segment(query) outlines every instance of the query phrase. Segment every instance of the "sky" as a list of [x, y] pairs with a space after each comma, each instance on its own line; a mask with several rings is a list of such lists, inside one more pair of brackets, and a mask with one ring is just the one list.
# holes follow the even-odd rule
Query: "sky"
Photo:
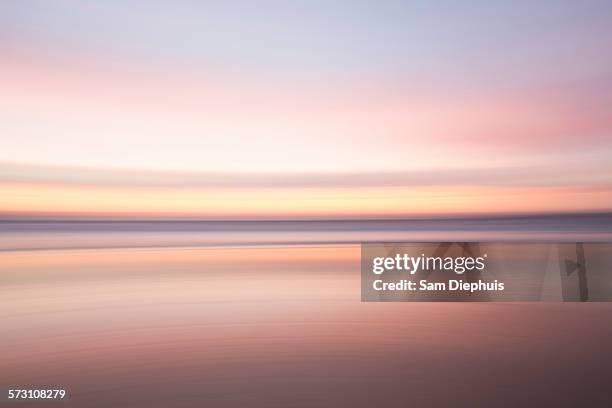
[[612, 197], [612, 3], [604, 1], [483, 2], [320, 1], [196, 2], [87, 2], [4, 1], [0, 3], [0, 215], [25, 215], [235, 218], [321, 218], [408, 217], [425, 215], [609, 211]]

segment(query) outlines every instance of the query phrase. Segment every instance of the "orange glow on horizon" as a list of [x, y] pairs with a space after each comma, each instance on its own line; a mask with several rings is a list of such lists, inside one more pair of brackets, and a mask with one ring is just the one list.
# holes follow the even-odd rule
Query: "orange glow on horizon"
[[91, 186], [27, 183], [1, 183], [0, 194], [3, 198], [0, 204], [0, 213], [60, 216], [176, 217], [258, 219], [301, 218], [344, 218], [434, 215], [544, 212], [557, 212], [607, 210], [612, 199], [612, 192], [609, 188], [561, 187], [434, 186], [395, 187], [291, 188], [205, 188], [135, 187]]

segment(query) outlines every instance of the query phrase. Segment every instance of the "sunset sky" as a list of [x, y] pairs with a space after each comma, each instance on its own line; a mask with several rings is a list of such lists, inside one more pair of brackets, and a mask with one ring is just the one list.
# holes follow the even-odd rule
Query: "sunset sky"
[[601, 211], [612, 210], [612, 2], [522, 2], [378, 2], [155, 2], [5, 1], [0, 3], [0, 215], [238, 218], [242, 219], [400, 217], [429, 215]]

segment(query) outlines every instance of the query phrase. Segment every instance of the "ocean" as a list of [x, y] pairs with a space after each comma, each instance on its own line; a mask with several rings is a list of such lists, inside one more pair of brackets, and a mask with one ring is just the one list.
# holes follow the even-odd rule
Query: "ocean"
[[612, 375], [609, 354], [612, 341], [611, 303], [360, 303], [360, 243], [387, 241], [609, 241], [612, 236], [612, 214], [569, 215], [418, 220], [319, 221], [121, 221], [3, 220], [0, 224], [0, 378], [12, 387], [66, 387], [72, 404], [81, 407], [154, 407], [251, 406], [255, 407], [326, 406], [424, 406], [451, 405], [456, 401], [471, 401], [471, 406], [576, 406], [598, 406], [611, 398], [606, 383]]

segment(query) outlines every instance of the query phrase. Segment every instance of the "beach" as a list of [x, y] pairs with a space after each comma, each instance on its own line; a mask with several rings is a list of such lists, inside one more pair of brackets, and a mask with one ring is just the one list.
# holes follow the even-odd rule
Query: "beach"
[[[253, 406], [370, 406], [374, 404], [434, 406], [469, 400], [471, 406], [534, 406], [555, 401], [556, 406], [573, 406], [588, 401], [603, 401], [609, 396], [603, 384], [612, 372], [607, 360], [612, 333], [609, 319], [611, 303], [360, 303], [360, 245], [355, 242], [324, 242], [338, 232], [357, 241], [361, 236], [352, 231], [318, 232], [318, 240], [312, 240], [314, 227], [300, 229], [268, 225], [263, 243], [218, 242], [232, 235], [227, 231], [204, 232], [190, 226], [197, 239], [216, 237], [215, 245], [178, 246], [182, 232], [170, 232], [164, 245], [145, 246], [146, 236], [160, 244], [168, 227], [149, 225], [136, 231], [129, 224], [80, 229], [71, 224], [54, 233], [55, 239], [35, 239], [41, 228], [14, 225], [2, 231], [2, 243], [10, 242], [9, 236], [21, 233], [35, 249], [22, 247], [0, 251], [0, 348], [0, 371], [6, 384], [24, 387], [67, 387], [71, 403], [79, 407]], [[293, 237], [296, 243], [270, 244], [274, 234]], [[576, 226], [566, 223], [555, 230], [577, 233]], [[541, 224], [530, 222], [532, 228], [544, 229]], [[37, 247], [41, 241], [49, 244], [48, 248]], [[599, 228], [597, 237], [608, 232]], [[376, 234], [366, 225], [360, 228]]]

